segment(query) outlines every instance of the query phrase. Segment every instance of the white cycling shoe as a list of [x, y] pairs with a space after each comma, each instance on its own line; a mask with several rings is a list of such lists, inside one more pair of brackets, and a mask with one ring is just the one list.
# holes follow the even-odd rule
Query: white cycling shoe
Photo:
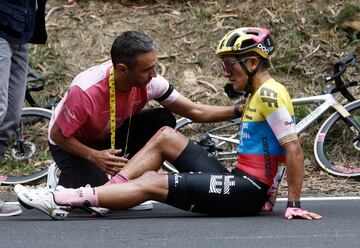
[[[79, 208], [84, 210], [90, 212], [91, 215], [95, 217], [103, 217], [107, 216], [110, 212], [111, 211], [107, 208], [99, 207], [88, 207], [82, 206], [84, 207], [79, 207]], [[126, 210], [137, 211], [144, 211], [153, 209], [153, 206], [152, 201], [147, 201], [145, 202], [133, 207]]]
[[45, 188], [32, 188], [23, 186], [19, 184], [15, 186], [14, 190], [18, 198], [20, 204], [26, 208], [30, 209], [34, 208], [48, 215], [52, 218], [56, 220], [60, 220], [66, 218], [69, 213], [69, 207], [57, 205], [54, 200], [53, 189]]
[[[84, 210], [90, 213], [92, 216], [97, 217], [103, 217], [109, 214], [109, 212], [110, 212], [108, 208], [98, 207], [85, 206], [81, 206], [79, 207], [71, 207], [72, 209], [77, 208]], [[64, 189], [64, 187], [60, 185], [59, 185], [55, 187], [55, 190], [59, 190]], [[90, 185], [86, 185], [85, 187], [91, 187]]]
[[[49, 167], [47, 179], [47, 187], [53, 189], [57, 187], [61, 187], [63, 186], [58, 186], [59, 178], [60, 171], [56, 163], [52, 163]], [[109, 209], [100, 207], [79, 207], [87, 212], [91, 212], [89, 213], [94, 216], [103, 217], [109, 214]], [[152, 201], [147, 201], [145, 202], [140, 204], [134, 207], [128, 209], [128, 210], [137, 211], [142, 211], [149, 210], [153, 209], [153, 206]]]
[[135, 211], [140, 211], [149, 210], [153, 209], [153, 205], [152, 201], [146, 201], [134, 207], [128, 209], [128, 210]]
[[90, 213], [92, 216], [97, 217], [104, 217], [108, 215], [110, 211], [108, 208], [98, 207], [91, 207], [84, 206], [82, 207], [77, 207], [84, 210]]
[[47, 187], [53, 189], [55, 189], [58, 184], [59, 180], [60, 173], [61, 173], [58, 167], [54, 161], [49, 167], [48, 169], [47, 180]]
[[[47, 187], [54, 190], [56, 188], [60, 189], [63, 186], [58, 186], [60, 171], [56, 163], [52, 163], [49, 167], [48, 171], [47, 180]], [[109, 209], [100, 207], [78, 207], [90, 213], [92, 216], [103, 217], [109, 214]]]

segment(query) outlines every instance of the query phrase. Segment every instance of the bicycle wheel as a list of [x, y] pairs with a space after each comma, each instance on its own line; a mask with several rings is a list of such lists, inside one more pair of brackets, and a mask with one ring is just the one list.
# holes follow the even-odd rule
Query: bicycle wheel
[[[326, 120], [316, 136], [314, 146], [314, 153], [318, 164], [330, 174], [337, 176], [351, 177], [360, 176], [360, 133], [346, 123], [343, 118], [339, 113], [335, 113]], [[345, 106], [346, 108], [357, 123], [360, 124], [360, 99]]]
[[[236, 159], [237, 155], [236, 149], [238, 142], [239, 121], [237, 119], [222, 123], [202, 124], [204, 123], [192, 123], [192, 121], [186, 118], [180, 118], [177, 122], [176, 129], [180, 131], [185, 135], [200, 145], [206, 150], [219, 160], [223, 162], [224, 166], [231, 167], [233, 163]], [[179, 172], [169, 162], [165, 161], [163, 167], [166, 171], [171, 172]]]
[[22, 113], [20, 122], [16, 137], [11, 148], [5, 153], [5, 161], [0, 167], [0, 182], [4, 184], [10, 184], [27, 183], [42, 178], [47, 174], [49, 165], [53, 162], [48, 145], [48, 129], [49, 123], [52, 113], [50, 110], [39, 108], [24, 108]]

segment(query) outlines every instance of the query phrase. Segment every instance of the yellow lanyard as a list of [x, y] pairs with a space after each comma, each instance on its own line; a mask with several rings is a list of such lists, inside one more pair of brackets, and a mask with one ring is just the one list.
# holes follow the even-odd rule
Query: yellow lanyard
[[110, 72], [109, 81], [109, 88], [110, 108], [110, 124], [111, 144], [111, 149], [115, 149], [115, 141], [116, 121], [116, 102], [115, 89], [114, 72], [114, 68], [112, 67]]
[[[109, 80], [109, 89], [110, 109], [110, 125], [111, 145], [111, 149], [115, 149], [115, 144], [116, 124], [116, 102], [115, 87], [114, 72], [114, 68], [112, 67], [110, 71]], [[132, 106], [131, 109], [131, 113], [129, 118], [129, 122], [128, 126], [126, 139], [124, 153], [124, 157], [128, 156], [127, 152], [127, 148], [130, 131], [131, 120], [132, 116]]]

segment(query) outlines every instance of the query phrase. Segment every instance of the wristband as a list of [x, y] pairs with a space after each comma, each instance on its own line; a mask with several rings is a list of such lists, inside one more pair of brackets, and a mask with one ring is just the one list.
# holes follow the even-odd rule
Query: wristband
[[239, 104], [235, 104], [234, 107], [234, 113], [236, 117], [241, 117], [242, 113], [239, 109]]
[[288, 201], [287, 203], [287, 207], [296, 208], [301, 208], [301, 206], [300, 201]]

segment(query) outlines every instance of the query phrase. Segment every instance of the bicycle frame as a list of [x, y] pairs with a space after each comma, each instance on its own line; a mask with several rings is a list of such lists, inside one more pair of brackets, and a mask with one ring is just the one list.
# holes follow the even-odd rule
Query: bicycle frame
[[[306, 97], [291, 99], [294, 106], [309, 104], [321, 104], [316, 108], [314, 109], [301, 120], [297, 123], [296, 128], [297, 133], [301, 133], [307, 128], [315, 121], [323, 115], [328, 109], [332, 108], [344, 117], [346, 118], [350, 115], [343, 105], [342, 105], [336, 100], [332, 94], [326, 94], [322, 95]], [[219, 135], [215, 135], [211, 133], [208, 133], [209, 137], [217, 140], [222, 141], [216, 146], [218, 147], [224, 143], [222, 142], [227, 142], [238, 145], [240, 141], [236, 138], [237, 134], [230, 137], [224, 137]], [[219, 152], [223, 155], [227, 155], [236, 154], [236, 150], [229, 152]], [[226, 126], [226, 127], [239, 124], [239, 121], [233, 123]], [[355, 127], [360, 133], [360, 126], [355, 123]]]
[[316, 120], [326, 112], [330, 107], [339, 108], [337, 107], [333, 107], [339, 105], [341, 106], [335, 98], [330, 94], [324, 94], [326, 95], [322, 95], [292, 99], [292, 102], [294, 106], [302, 105], [307, 104], [317, 104], [321, 103], [321, 105], [316, 108], [300, 121], [297, 123], [296, 128], [297, 133], [301, 133], [303, 131]]

